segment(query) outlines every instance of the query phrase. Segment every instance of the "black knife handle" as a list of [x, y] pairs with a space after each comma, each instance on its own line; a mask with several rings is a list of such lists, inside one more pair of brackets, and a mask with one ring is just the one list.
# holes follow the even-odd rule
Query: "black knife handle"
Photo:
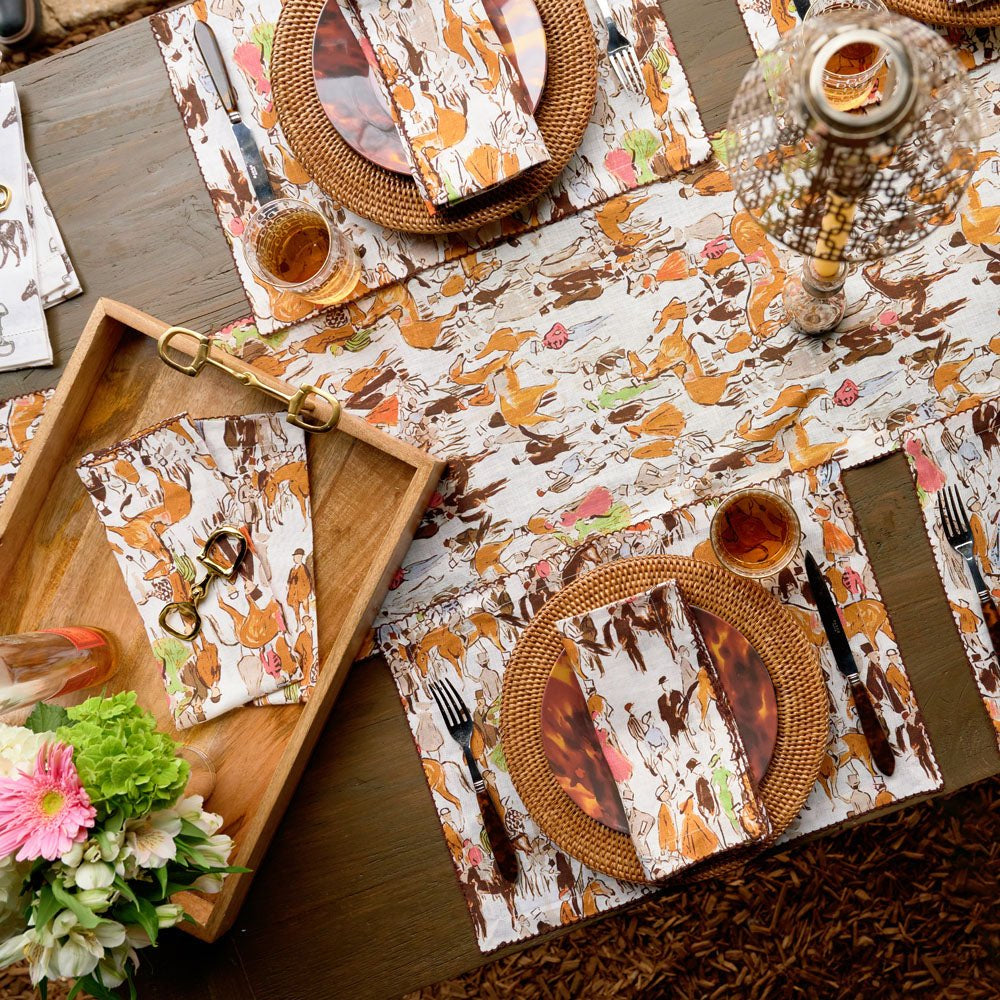
[[476, 782], [476, 794], [485, 829], [497, 870], [506, 881], [512, 884], [517, 882], [519, 870], [515, 849], [510, 839], [503, 822], [484, 782]]
[[225, 110], [229, 116], [238, 115], [237, 98], [217, 39], [211, 27], [200, 19], [194, 26], [194, 36], [196, 44], [203, 59]]
[[887, 776], [893, 775], [895, 763], [894, 754], [867, 688], [857, 673], [848, 678], [862, 731], [868, 743], [874, 763], [880, 772]]

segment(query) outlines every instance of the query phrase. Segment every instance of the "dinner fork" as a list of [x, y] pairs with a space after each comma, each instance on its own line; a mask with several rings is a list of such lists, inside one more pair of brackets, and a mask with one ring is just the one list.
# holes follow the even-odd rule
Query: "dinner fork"
[[450, 680], [446, 678], [443, 682], [430, 681], [429, 688], [450, 735], [462, 749], [472, 780], [484, 825], [498, 872], [508, 883], [516, 883], [518, 876], [518, 863], [515, 850], [471, 751], [472, 721], [468, 708]]
[[608, 33], [608, 42], [607, 51], [611, 66], [622, 86], [642, 94], [646, 91], [641, 68], [633, 44], [620, 30], [608, 0], [597, 0], [597, 5], [605, 22]]
[[982, 575], [973, 550], [973, 537], [968, 514], [960, 494], [955, 486], [949, 486], [938, 492], [938, 509], [939, 519], [949, 545], [961, 556], [967, 565], [979, 598], [984, 620], [987, 626], [995, 652], [1000, 656], [1000, 612]]

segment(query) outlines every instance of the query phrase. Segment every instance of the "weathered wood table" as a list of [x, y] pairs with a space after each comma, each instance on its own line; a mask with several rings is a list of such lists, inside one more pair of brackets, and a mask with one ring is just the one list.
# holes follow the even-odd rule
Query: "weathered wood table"
[[[156, 953], [143, 953], [142, 994], [147, 1000], [309, 1000], [389, 997], [467, 971], [489, 959], [479, 953], [395, 688], [383, 663], [371, 660], [354, 667], [233, 931], [212, 948], [175, 933]], [[184, 132], [148, 24], [137, 23], [14, 74], [25, 114], [29, 149], [85, 286], [85, 294], [49, 312], [58, 366], [0, 375], [0, 398], [54, 383], [98, 296], [120, 299], [171, 322], [207, 331], [246, 314], [246, 302]], [[949, 792], [1000, 771], [1000, 757], [939, 583], [903, 458], [898, 455], [848, 474], [846, 479]], [[733, 0], [674, 0], [666, 14], [708, 130], [723, 126], [732, 94], [753, 54]], [[253, 767], [253, 747], [246, 747], [247, 767]]]

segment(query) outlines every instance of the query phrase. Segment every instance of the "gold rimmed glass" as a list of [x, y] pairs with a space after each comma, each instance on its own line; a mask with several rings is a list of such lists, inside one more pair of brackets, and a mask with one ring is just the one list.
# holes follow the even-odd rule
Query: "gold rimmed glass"
[[360, 276], [360, 259], [346, 234], [333, 227], [325, 216], [306, 202], [293, 199], [278, 199], [262, 204], [247, 222], [243, 239], [247, 262], [254, 274], [263, 282], [280, 291], [290, 292], [318, 306], [335, 305], [347, 299], [357, 286]]
[[716, 509], [710, 528], [710, 537], [713, 550], [720, 564], [738, 575], [754, 579], [776, 575], [791, 562], [799, 548], [801, 533], [800, 523], [794, 509], [781, 495], [759, 488], [750, 488], [738, 492], [724, 499]]
[[[834, 109], [842, 112], [858, 110], [870, 102], [875, 95], [886, 66], [887, 51], [867, 42], [847, 44], [835, 52], [828, 61], [823, 77], [825, 96]], [[884, 13], [888, 9], [880, 0], [813, 0], [803, 20], [807, 22], [835, 12]]]

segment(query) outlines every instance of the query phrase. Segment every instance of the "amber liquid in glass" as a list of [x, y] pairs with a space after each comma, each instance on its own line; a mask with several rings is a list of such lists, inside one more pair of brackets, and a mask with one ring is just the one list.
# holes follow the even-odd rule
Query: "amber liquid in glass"
[[713, 545], [720, 560], [735, 572], [753, 576], [764, 576], [776, 572], [787, 565], [797, 548], [799, 541], [799, 528], [794, 513], [772, 494], [762, 490], [748, 490], [727, 499], [719, 506], [713, 520], [711, 530]]
[[116, 655], [109, 637], [100, 630], [88, 627], [68, 627], [4, 637], [0, 637], [0, 714], [35, 703], [101, 684], [111, 676], [116, 666]]
[[[256, 250], [260, 262], [274, 278], [289, 284], [300, 285], [308, 283], [318, 276], [327, 264], [331, 249], [329, 232], [324, 222], [307, 209], [293, 209], [281, 213], [269, 222], [259, 238]], [[297, 290], [297, 294], [316, 304], [329, 305], [343, 300], [356, 286], [360, 270], [351, 256], [341, 255], [341, 259], [335, 263], [329, 276], [318, 278], [315, 286]]]
[[880, 81], [881, 70], [880, 63], [884, 56], [883, 50], [869, 42], [859, 42], [846, 45], [839, 49], [826, 64], [824, 78], [824, 94], [834, 110], [847, 111], [858, 109], [867, 103]]

